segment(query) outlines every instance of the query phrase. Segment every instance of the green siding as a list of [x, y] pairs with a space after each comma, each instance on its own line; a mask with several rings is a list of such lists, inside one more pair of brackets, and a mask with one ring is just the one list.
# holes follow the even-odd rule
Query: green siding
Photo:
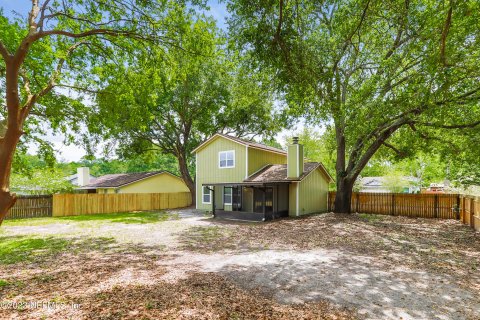
[[[197, 175], [196, 180], [196, 188], [197, 208], [204, 210], [211, 210], [211, 204], [202, 204], [202, 183], [242, 182], [245, 178], [246, 168], [245, 162], [246, 154], [245, 146], [227, 139], [218, 137], [197, 152], [196, 156], [197, 166], [196, 171]], [[219, 168], [219, 151], [228, 151], [233, 149], [235, 152], [235, 168]], [[223, 201], [223, 193], [221, 190], [215, 191], [215, 200], [218, 206], [218, 201]], [[219, 207], [222, 208], [223, 204]]]
[[287, 164], [287, 158], [286, 154], [279, 154], [252, 148], [248, 148], [248, 175], [251, 175], [266, 165], [271, 164]]
[[296, 208], [296, 199], [297, 189], [299, 185], [299, 183], [291, 183], [289, 186], [289, 216], [293, 217], [297, 215]]
[[328, 208], [327, 198], [328, 196], [328, 180], [325, 176], [321, 169], [317, 169], [311, 173], [300, 182], [299, 197], [299, 215], [323, 212], [327, 212]]
[[282, 212], [287, 211], [287, 213], [289, 209], [288, 205], [289, 201], [289, 185], [287, 184], [280, 184], [278, 185], [274, 185], [273, 188], [273, 207], [275, 212]]

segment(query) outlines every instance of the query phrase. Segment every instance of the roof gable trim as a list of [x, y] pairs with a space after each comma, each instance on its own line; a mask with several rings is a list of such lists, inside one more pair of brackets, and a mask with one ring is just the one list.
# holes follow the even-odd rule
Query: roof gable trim
[[126, 183], [116, 186], [93, 186], [89, 187], [88, 185], [80, 189], [115, 189], [119, 188], [136, 183], [162, 174], [168, 174], [174, 177], [183, 181], [183, 179], [172, 173], [168, 171], [161, 171], [154, 174]]

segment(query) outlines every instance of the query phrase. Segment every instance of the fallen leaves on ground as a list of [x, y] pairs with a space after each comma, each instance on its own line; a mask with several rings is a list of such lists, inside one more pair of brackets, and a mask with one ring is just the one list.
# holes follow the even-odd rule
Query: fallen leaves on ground
[[216, 251], [248, 251], [264, 249], [279, 249], [308, 250], [318, 248], [340, 250], [358, 255], [373, 257], [392, 268], [403, 266], [418, 270], [422, 270], [455, 277], [468, 286], [478, 286], [474, 283], [480, 283], [480, 233], [477, 232], [455, 220], [445, 220], [392, 216], [327, 213], [303, 218], [278, 220], [265, 223], [249, 224], [221, 221], [217, 222], [215, 236], [202, 238], [201, 226], [184, 234], [181, 238], [184, 244], [184, 249], [196, 252], [210, 253]]

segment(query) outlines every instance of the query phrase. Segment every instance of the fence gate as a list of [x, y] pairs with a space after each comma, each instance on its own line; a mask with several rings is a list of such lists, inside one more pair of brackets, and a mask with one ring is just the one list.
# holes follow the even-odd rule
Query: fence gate
[[33, 195], [31, 196], [18, 196], [15, 204], [10, 210], [5, 219], [17, 219], [21, 218], [44, 217], [52, 217], [53, 197], [50, 195]]

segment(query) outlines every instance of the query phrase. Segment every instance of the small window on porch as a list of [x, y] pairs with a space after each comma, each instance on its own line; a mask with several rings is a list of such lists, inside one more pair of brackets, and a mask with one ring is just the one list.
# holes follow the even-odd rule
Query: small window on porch
[[230, 187], [225, 187], [224, 190], [224, 205], [232, 205], [232, 188]]
[[235, 154], [234, 150], [230, 150], [232, 151], [223, 151], [219, 152], [219, 168], [234, 168], [235, 166]]
[[211, 202], [211, 191], [207, 186], [203, 186], [202, 189], [202, 203], [206, 204], [210, 204]]

